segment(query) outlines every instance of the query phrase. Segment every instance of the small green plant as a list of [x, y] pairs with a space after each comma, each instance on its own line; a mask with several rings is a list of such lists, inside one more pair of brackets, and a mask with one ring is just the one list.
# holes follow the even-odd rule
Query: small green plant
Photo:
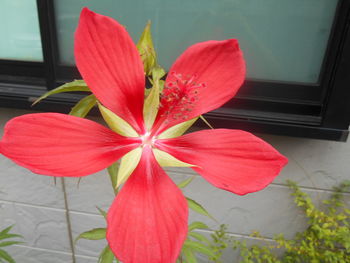
[[[299, 187], [293, 181], [288, 181], [289, 186], [293, 192], [294, 200], [297, 206], [301, 208], [308, 219], [308, 226], [306, 230], [296, 234], [293, 239], [287, 240], [282, 233], [278, 235], [273, 239], [277, 242], [273, 245], [255, 245], [248, 247], [245, 241], [234, 241], [234, 249], [240, 249], [240, 253], [242, 258], [241, 263], [300, 263], [304, 262], [319, 263], [343, 263], [350, 262], [350, 230], [349, 226], [350, 220], [350, 211], [343, 199], [343, 193], [350, 189], [350, 182], [344, 182], [339, 186], [334, 188], [335, 191], [329, 199], [323, 201], [324, 209], [317, 208], [311, 199], [309, 195], [301, 191]], [[273, 252], [273, 249], [284, 249], [284, 253], [279, 260]], [[260, 237], [256, 232], [253, 236]]]
[[10, 254], [1, 248], [6, 247], [13, 245], [23, 243], [19, 241], [9, 240], [7, 239], [11, 239], [21, 237], [23, 237], [17, 234], [15, 234], [9, 233], [13, 226], [9, 226], [1, 231], [0, 234], [0, 262], [16, 263], [15, 262], [15, 261]]

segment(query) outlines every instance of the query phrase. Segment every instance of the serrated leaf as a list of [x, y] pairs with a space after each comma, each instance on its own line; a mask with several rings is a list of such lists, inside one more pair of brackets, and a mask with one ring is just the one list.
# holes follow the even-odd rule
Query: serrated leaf
[[166, 130], [158, 136], [158, 139], [163, 139], [174, 138], [183, 135], [193, 124], [198, 118], [199, 117], [197, 117], [184, 122], [183, 122], [173, 126]]
[[157, 63], [156, 53], [154, 47], [152, 39], [151, 30], [151, 23], [152, 22], [148, 21], [136, 46], [139, 52], [144, 66], [144, 70], [146, 75], [147, 76], [151, 75], [151, 70]]
[[186, 163], [181, 161], [176, 158], [168, 153], [155, 148], [154, 147], [153, 152], [155, 157], [160, 166], [165, 167], [193, 167], [196, 166], [188, 163]]
[[102, 116], [110, 128], [114, 131], [121, 135], [128, 137], [139, 137], [139, 135], [138, 134], [130, 124], [124, 120], [108, 109], [103, 106], [99, 103], [98, 102], [98, 106], [102, 115]]
[[72, 109], [69, 114], [74, 116], [84, 118], [96, 104], [97, 102], [97, 101], [96, 97], [92, 94], [90, 95], [85, 97], [80, 100]]
[[100, 208], [96, 206], [96, 207], [102, 216], [106, 219], [107, 215], [107, 213], [103, 210]]
[[184, 261], [187, 263], [197, 263], [196, 257], [195, 256], [190, 248], [186, 248], [185, 246], [182, 250], [183, 256], [184, 256], [186, 260]]
[[207, 247], [201, 243], [194, 241], [185, 240], [184, 247], [187, 247], [198, 252], [206, 255], [210, 257], [214, 257], [216, 256], [214, 252], [208, 247]]
[[191, 231], [195, 229], [209, 229], [209, 227], [204, 223], [197, 221], [193, 222], [188, 226], [188, 231]]
[[17, 241], [4, 241], [6, 242], [1, 242], [0, 244], [0, 248], [1, 247], [11, 246], [11, 245], [24, 243], [25, 242]]
[[74, 243], [75, 243], [80, 239], [97, 240], [105, 239], [106, 237], [106, 228], [96, 228], [82, 233], [75, 239]]
[[143, 148], [139, 147], [124, 155], [121, 160], [119, 170], [118, 169], [117, 183], [116, 187], [118, 187], [127, 180], [129, 176], [130, 176], [137, 166], [141, 158], [142, 153], [142, 149]]
[[198, 213], [203, 215], [207, 216], [212, 219], [215, 220], [214, 217], [212, 217], [204, 207], [192, 199], [191, 199], [187, 197], [185, 198], [187, 199], [189, 208]]
[[70, 82], [60, 86], [54, 89], [47, 92], [38, 98], [32, 105], [33, 106], [42, 100], [52, 95], [67, 92], [73, 92], [80, 91], [91, 92], [91, 91], [87, 85], [84, 80], [76, 80], [71, 82]]
[[186, 179], [178, 184], [176, 185], [180, 188], [184, 188], [192, 182], [195, 177], [196, 176], [191, 176], [193, 177], [190, 177]]
[[1, 249], [0, 250], [0, 259], [3, 259], [10, 263], [16, 263], [14, 259], [5, 251]]
[[101, 253], [99, 257], [99, 258], [98, 262], [101, 263], [113, 263], [114, 258], [114, 254], [113, 253], [110, 249], [109, 246], [106, 246]]

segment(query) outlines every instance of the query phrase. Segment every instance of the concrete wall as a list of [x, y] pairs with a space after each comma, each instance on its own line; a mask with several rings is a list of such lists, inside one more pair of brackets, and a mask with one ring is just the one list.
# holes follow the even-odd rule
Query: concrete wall
[[[92, 228], [105, 226], [104, 220], [98, 213], [96, 205], [107, 210], [113, 199], [113, 192], [109, 182], [109, 178], [105, 171], [83, 178], [77, 188], [78, 179], [74, 178], [58, 179], [55, 185], [53, 178], [34, 174], [18, 166], [4, 157], [0, 155], [0, 229], [15, 223], [13, 231], [24, 236], [25, 244], [10, 247], [9, 251], [19, 263], [59, 263], [66, 262], [89, 263], [97, 262], [98, 254], [105, 245], [104, 241], [79, 241], [75, 248], [75, 256], [73, 256], [71, 237], [75, 238], [80, 233]], [[217, 222], [196, 214], [191, 214], [190, 221], [197, 220], [205, 221], [210, 227], [217, 228], [220, 223], [228, 224], [230, 234], [237, 238], [252, 240], [248, 236], [254, 230], [259, 230], [268, 241], [276, 233], [284, 232], [290, 238], [295, 232], [303, 229], [305, 225], [305, 220], [289, 196], [290, 192], [285, 183], [286, 179], [291, 179], [295, 181], [317, 201], [329, 196], [332, 187], [346, 179], [350, 179], [350, 141], [345, 143], [266, 135], [260, 135], [267, 141], [289, 158], [289, 163], [282, 173], [272, 184], [262, 191], [241, 197], [215, 188], [198, 176], [185, 191], [186, 195], [204, 205], [207, 209], [219, 221]], [[10, 118], [27, 113], [27, 111], [0, 108], [0, 131]], [[168, 169], [170, 175], [176, 182], [180, 181], [194, 174], [188, 169]], [[228, 250], [225, 256], [225, 262], [238, 262], [237, 253]]]

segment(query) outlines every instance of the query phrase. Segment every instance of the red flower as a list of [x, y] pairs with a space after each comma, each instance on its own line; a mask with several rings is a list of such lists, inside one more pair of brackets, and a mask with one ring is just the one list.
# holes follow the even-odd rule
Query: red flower
[[125, 28], [112, 19], [92, 12], [85, 8], [82, 12], [75, 38], [75, 56], [79, 71], [99, 101], [108, 109], [110, 114], [115, 114], [130, 124], [131, 136], [126, 137], [89, 120], [62, 114], [52, 113], [29, 114], [15, 118], [7, 123], [4, 135], [0, 143], [0, 152], [18, 164], [31, 170], [35, 173], [54, 176], [83, 176], [97, 172], [109, 166], [128, 152], [136, 149], [143, 154], [137, 161], [137, 166], [117, 196], [108, 212], [108, 224], [107, 239], [112, 250], [122, 262], [175, 262], [187, 234], [188, 206], [181, 192], [158, 164], [155, 155], [166, 152], [181, 162], [192, 164], [192, 168], [215, 186], [241, 195], [260, 190], [268, 186], [288, 161], [271, 146], [253, 135], [244, 131], [223, 129], [200, 131], [174, 138], [169, 137], [169, 128], [175, 130], [177, 124], [195, 118], [204, 113], [216, 109], [233, 97], [243, 82], [245, 75], [245, 64], [237, 40], [211, 41], [199, 43], [188, 48], [176, 61], [170, 70], [161, 99], [158, 114], [151, 129], [147, 131], [143, 114], [145, 79], [143, 65], [138, 52]]

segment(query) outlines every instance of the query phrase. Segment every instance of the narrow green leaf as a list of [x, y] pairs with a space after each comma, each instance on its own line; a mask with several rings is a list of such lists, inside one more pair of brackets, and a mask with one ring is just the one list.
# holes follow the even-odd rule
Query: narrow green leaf
[[96, 206], [96, 207], [102, 216], [106, 219], [107, 215], [107, 213], [103, 210], [100, 208]]
[[14, 259], [5, 251], [1, 249], [0, 250], [0, 259], [3, 259], [10, 263], [16, 263]]
[[105, 239], [106, 237], [106, 228], [96, 228], [89, 231], [84, 232], [82, 233], [76, 238], [74, 243], [75, 243], [80, 239], [97, 240]]
[[197, 221], [193, 222], [188, 226], [188, 231], [191, 231], [195, 229], [210, 229], [207, 225], [201, 222]]
[[0, 236], [4, 234], [6, 234], [11, 230], [14, 225], [12, 225], [4, 229], [0, 232]]
[[114, 254], [113, 253], [110, 249], [109, 246], [106, 246], [103, 250], [99, 257], [98, 263], [99, 262], [100, 263], [113, 263], [114, 258]]
[[139, 52], [143, 63], [146, 76], [150, 76], [151, 74], [151, 70], [157, 63], [156, 53], [154, 47], [152, 39], [151, 30], [151, 23], [152, 22], [148, 21], [140, 38], [137, 44], [137, 48]]
[[210, 218], [216, 221], [213, 216], [211, 216], [205, 208], [201, 205], [192, 199], [191, 199], [187, 197], [185, 198], [187, 199], [189, 208], [198, 213], [209, 217]]
[[182, 250], [183, 256], [184, 256], [186, 260], [184, 261], [187, 263], [197, 263], [197, 261], [195, 255], [193, 253], [192, 249], [185, 247]]
[[90, 95], [89, 95], [80, 100], [72, 109], [69, 114], [74, 116], [84, 118], [96, 104], [97, 102], [97, 101], [96, 97], [92, 94]]
[[210, 257], [214, 257], [216, 256], [214, 252], [208, 247], [207, 247], [201, 243], [194, 241], [192, 241], [186, 240], [184, 244], [185, 247], [191, 248], [191, 249], [203, 254], [204, 254]]
[[193, 177], [190, 177], [186, 179], [178, 184], [176, 185], [180, 188], [184, 188], [192, 182], [195, 177], [196, 176], [191, 176]]
[[191, 232], [188, 234], [191, 238], [192, 237], [203, 243], [205, 243], [209, 245], [211, 243], [207, 237], [197, 232]]
[[14, 237], [22, 238], [22, 236], [17, 234], [11, 234], [8, 233], [0, 235], [0, 240], [11, 238], [16, 238]]
[[87, 92], [91, 92], [91, 91], [87, 85], [84, 80], [75, 80], [75, 81], [67, 83], [54, 89], [47, 92], [38, 98], [32, 105], [33, 106], [42, 100], [52, 95], [61, 93], [66, 92], [83, 91]]
[[6, 242], [1, 242], [0, 245], [0, 247], [4, 247], [9, 246], [16, 244], [21, 244], [25, 242], [17, 241], [4, 241]]

